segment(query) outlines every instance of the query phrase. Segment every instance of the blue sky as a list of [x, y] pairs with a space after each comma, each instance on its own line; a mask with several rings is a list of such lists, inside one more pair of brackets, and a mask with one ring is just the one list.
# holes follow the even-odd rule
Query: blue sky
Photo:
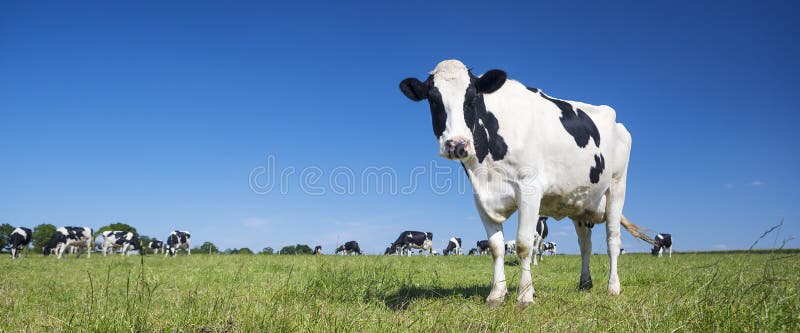
[[[163, 238], [173, 229], [191, 230], [195, 243], [210, 240], [222, 248], [322, 244], [327, 253], [337, 244], [354, 238], [369, 252], [379, 252], [403, 230], [431, 230], [438, 249], [454, 234], [463, 238], [467, 248], [485, 236], [469, 191], [457, 189], [463, 173], [457, 163], [439, 159], [426, 105], [409, 102], [396, 88], [400, 80], [412, 76], [423, 78], [440, 60], [458, 58], [480, 74], [495, 67], [507, 71], [510, 77], [557, 97], [613, 106], [633, 137], [625, 215], [654, 232], [672, 232], [676, 250], [746, 249], [767, 228], [786, 219], [778, 239], [800, 236], [798, 156], [796, 128], [800, 118], [796, 100], [800, 74], [796, 1], [700, 3], [688, 1], [595, 3], [453, 3], [407, 2], [380, 5], [370, 2], [273, 4], [264, 2], [85, 2], [1, 2], [0, 14], [0, 222], [31, 227], [40, 223], [97, 227], [117, 221], [134, 225], [143, 234]], [[388, 186], [383, 191], [357, 176], [385, 166], [396, 174], [398, 187], [408, 186], [418, 170], [422, 170], [415, 187], [393, 193]], [[551, 238], [565, 252], [577, 253], [576, 235], [569, 220], [551, 221]], [[286, 174], [285, 189], [264, 190], [266, 168]], [[623, 233], [623, 247], [636, 251], [646, 250], [646, 245]], [[594, 252], [605, 252], [603, 226], [594, 231]], [[449, 178], [453, 189], [431, 188], [431, 173], [446, 185]], [[338, 187], [352, 173], [356, 191]], [[516, 233], [516, 216], [504, 225], [508, 236]], [[772, 247], [775, 236], [759, 244]]]

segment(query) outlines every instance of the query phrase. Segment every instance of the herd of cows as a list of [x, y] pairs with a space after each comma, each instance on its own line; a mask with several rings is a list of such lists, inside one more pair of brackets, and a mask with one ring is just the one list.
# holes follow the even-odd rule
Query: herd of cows
[[[72, 254], [78, 249], [87, 249], [87, 258], [91, 256], [95, 236], [91, 228], [85, 227], [66, 226], [57, 228], [49, 242], [42, 247], [44, 256], [54, 254], [60, 259], [68, 248]], [[100, 235], [102, 239], [101, 252], [104, 256], [113, 251], [119, 250], [123, 253], [128, 253], [129, 249], [144, 254], [144, 250], [137, 235], [133, 232], [123, 231], [103, 231]], [[166, 244], [156, 239], [146, 245], [157, 254], [163, 249], [164, 254], [174, 256], [179, 249], [184, 249], [190, 254], [190, 232], [175, 230], [167, 238]], [[23, 249], [27, 248], [32, 239], [32, 230], [24, 227], [18, 227], [12, 232], [9, 240], [12, 258], [18, 258]]]
[[[72, 254], [79, 248], [92, 249], [94, 240], [92, 229], [88, 227], [65, 226], [57, 229], [51, 239], [43, 248], [43, 255], [55, 254], [60, 259], [68, 248]], [[432, 232], [404, 231], [386, 249], [383, 255], [411, 255], [416, 248], [420, 254], [439, 255], [433, 248], [433, 236]], [[129, 249], [144, 254], [144, 250], [137, 235], [133, 232], [121, 231], [105, 231], [100, 234], [102, 241], [100, 251], [104, 256], [111, 252], [129, 253]], [[174, 230], [167, 238], [167, 243], [157, 240], [150, 241], [147, 245], [156, 254], [163, 250], [164, 255], [174, 256], [181, 248], [191, 254], [190, 243], [191, 234], [187, 231]], [[546, 253], [553, 255], [557, 254], [557, 244], [553, 242], [542, 242], [548, 237], [547, 217], [539, 217], [534, 238], [534, 265], [537, 265], [537, 254], [540, 259]], [[22, 250], [28, 247], [32, 239], [32, 230], [25, 227], [18, 227], [12, 233], [9, 241], [12, 259], [19, 257]], [[659, 234], [654, 238], [657, 244], [652, 250], [652, 254], [660, 256], [666, 248], [671, 258], [672, 248], [671, 234]], [[461, 237], [451, 237], [441, 255], [464, 255]], [[336, 248], [334, 253], [340, 255], [358, 255], [363, 254], [356, 240], [347, 242]], [[468, 251], [467, 255], [481, 255], [490, 253], [489, 240], [476, 241], [476, 246]], [[505, 243], [504, 248], [506, 254], [517, 254], [516, 241], [510, 240]], [[316, 255], [322, 255], [322, 245], [317, 245], [312, 252]], [[92, 251], [87, 251], [87, 257], [90, 257]]]

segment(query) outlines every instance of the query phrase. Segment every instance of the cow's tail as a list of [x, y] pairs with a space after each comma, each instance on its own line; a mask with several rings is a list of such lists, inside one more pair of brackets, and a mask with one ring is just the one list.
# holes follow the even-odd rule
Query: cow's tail
[[654, 241], [646, 235], [647, 229], [632, 223], [623, 215], [621, 219], [621, 223], [624, 228], [633, 236], [642, 240], [654, 246]]

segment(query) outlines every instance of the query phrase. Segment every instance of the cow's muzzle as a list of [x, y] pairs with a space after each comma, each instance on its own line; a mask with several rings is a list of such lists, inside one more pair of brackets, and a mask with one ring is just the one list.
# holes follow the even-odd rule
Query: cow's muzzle
[[452, 139], [445, 141], [444, 147], [444, 151], [449, 159], [462, 159], [468, 157], [469, 142], [464, 139]]

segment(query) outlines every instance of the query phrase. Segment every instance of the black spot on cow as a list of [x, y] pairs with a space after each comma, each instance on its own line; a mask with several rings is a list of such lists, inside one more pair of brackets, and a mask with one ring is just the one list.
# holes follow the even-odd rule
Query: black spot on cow
[[605, 166], [604, 156], [601, 154], [599, 155], [594, 155], [595, 165], [590, 168], [589, 176], [591, 183], [595, 183], [595, 184], [599, 182], [600, 176], [603, 173]]
[[596, 126], [590, 117], [581, 109], [575, 108], [568, 102], [550, 97], [542, 92], [541, 96], [555, 104], [561, 111], [560, 121], [565, 129], [574, 139], [577, 145], [581, 148], [585, 148], [588, 144], [590, 138], [594, 139], [596, 146], [599, 147], [600, 143], [600, 135]]
[[[497, 119], [486, 107], [483, 96], [487, 91], [491, 92], [495, 91], [499, 88], [497, 83], [483, 83], [484, 80], [490, 80], [494, 81], [502, 78], [504, 83], [505, 80], [504, 71], [502, 77], [497, 74], [493, 74], [497, 77], [487, 77], [490, 73], [488, 72], [479, 79], [470, 73], [471, 82], [466, 91], [464, 102], [464, 116], [467, 127], [471, 129], [473, 138], [474, 147], [479, 163], [482, 163], [486, 156], [490, 154], [493, 160], [497, 161], [502, 160], [507, 152], [508, 147], [503, 137], [498, 134], [499, 128], [499, 123]], [[487, 88], [494, 88], [494, 90], [484, 90]]]
[[538, 88], [530, 87], [526, 87], [528, 90], [534, 93], [539, 93], [540, 90]]

